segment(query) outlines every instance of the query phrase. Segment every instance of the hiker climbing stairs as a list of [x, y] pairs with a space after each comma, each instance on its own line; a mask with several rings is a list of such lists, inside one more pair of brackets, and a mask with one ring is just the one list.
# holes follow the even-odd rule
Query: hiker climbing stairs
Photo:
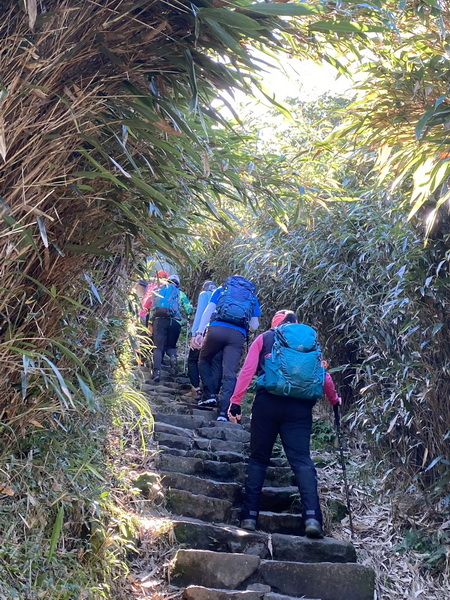
[[180, 597], [189, 600], [284, 600], [299, 598], [307, 600], [374, 600], [374, 574], [372, 569], [356, 563], [356, 551], [351, 543], [329, 537], [322, 539], [310, 539], [304, 536], [303, 522], [298, 512], [292, 510], [293, 501], [298, 491], [294, 484], [292, 471], [284, 459], [275, 457], [268, 468], [262, 498], [257, 531], [248, 531], [238, 527], [249, 438], [248, 426], [215, 421], [216, 411], [198, 409], [195, 400], [190, 396], [187, 378], [164, 377], [158, 385], [148, 382], [143, 387], [154, 410], [154, 439], [159, 450], [157, 465], [165, 492], [166, 508], [170, 511], [174, 535], [180, 547], [175, 556], [170, 573], [170, 585], [180, 588]]

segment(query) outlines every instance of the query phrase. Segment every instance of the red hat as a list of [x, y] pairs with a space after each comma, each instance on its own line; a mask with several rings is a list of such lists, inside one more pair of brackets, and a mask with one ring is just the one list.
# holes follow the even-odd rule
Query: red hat
[[159, 270], [157, 273], [157, 276], [160, 278], [168, 278], [169, 275], [167, 271], [163, 270]]
[[286, 316], [286, 312], [284, 311], [278, 311], [274, 316], [272, 319], [271, 324], [271, 328], [275, 328], [276, 327], [284, 320]]

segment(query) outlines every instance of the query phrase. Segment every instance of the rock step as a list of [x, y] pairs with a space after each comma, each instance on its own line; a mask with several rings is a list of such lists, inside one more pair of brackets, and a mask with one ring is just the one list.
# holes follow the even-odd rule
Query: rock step
[[204, 519], [214, 523], [230, 523], [237, 520], [237, 509], [233, 509], [233, 505], [230, 501], [203, 495], [191, 493], [183, 490], [175, 489], [171, 489], [166, 494], [166, 506], [173, 514], [180, 515], [197, 519]]
[[258, 529], [270, 533], [275, 533], [288, 534], [296, 536], [300, 536], [304, 535], [304, 523], [301, 514], [295, 513], [280, 513], [269, 511], [260, 511], [258, 519]]
[[236, 424], [218, 422], [214, 422], [209, 426], [205, 426], [197, 428], [197, 434], [201, 437], [208, 439], [219, 439], [229, 441], [231, 446], [233, 442], [249, 443], [250, 439], [250, 433]]
[[[215, 439], [213, 438], [211, 439], [196, 437], [194, 439], [194, 446], [202, 450], [205, 450], [213, 452], [228, 451], [230, 450], [230, 444], [227, 440]], [[232, 448], [233, 452], [242, 453], [247, 449], [247, 443], [237, 441], [233, 441]]]
[[296, 486], [275, 487], [268, 486], [263, 487], [260, 504], [260, 511], [284, 512], [282, 511], [290, 512], [291, 509], [294, 503], [298, 501], [299, 497], [299, 492]]
[[[246, 447], [246, 443], [233, 441], [231, 444], [228, 440], [200, 438], [193, 435], [191, 430], [184, 430], [177, 428], [171, 431], [164, 430], [156, 423], [154, 431], [154, 439], [164, 446], [189, 450], [190, 449], [196, 449], [214, 453], [221, 452], [232, 452], [242, 454]], [[188, 432], [187, 435], [183, 435], [178, 429]], [[163, 429], [168, 428], [163, 423]]]
[[195, 494], [199, 494], [210, 497], [214, 497], [236, 503], [241, 500], [242, 486], [233, 482], [219, 482], [209, 479], [201, 478], [193, 475], [189, 475], [182, 473], [178, 473], [161, 471], [162, 481], [162, 485], [166, 488], [172, 488], [186, 491]]
[[[186, 588], [183, 593], [183, 599], [188, 600], [298, 600], [298, 597], [288, 596], [265, 591], [262, 589], [250, 589], [243, 591], [236, 590], [216, 589], [193, 585]], [[270, 586], [252, 586], [258, 588], [267, 588]], [[302, 596], [302, 600], [309, 600], [307, 599]]]
[[173, 443], [173, 446], [166, 445], [168, 442], [159, 442], [159, 449], [164, 451], [166, 454], [170, 454], [174, 456], [178, 456], [198, 458], [204, 460], [208, 460], [217, 462], [234, 463], [246, 463], [246, 458], [242, 453], [221, 451], [217, 452], [213, 452], [202, 450], [195, 448], [190, 448], [186, 449], [181, 446], [186, 445], [181, 440], [183, 438], [178, 438], [168, 443]]
[[307, 563], [266, 560], [254, 555], [236, 553], [232, 554], [200, 550], [179, 550], [176, 555], [171, 575], [171, 582], [179, 587], [194, 585], [223, 590], [246, 590], [251, 584], [263, 584], [269, 586], [273, 592], [298, 597], [304, 596], [324, 600], [374, 600], [374, 573], [372, 569], [355, 563]]
[[172, 519], [173, 532], [178, 543], [186, 545], [193, 549], [208, 550], [218, 552], [248, 554], [258, 556], [265, 558], [269, 556], [268, 541], [268, 535], [261, 532], [250, 532], [231, 525], [215, 525], [198, 520], [188, 519]]
[[154, 427], [154, 433], [164, 433], [170, 435], [175, 435], [182, 438], [191, 439], [194, 437], [194, 431], [192, 430], [162, 422], [156, 421]]
[[185, 429], [191, 429], [193, 430], [202, 427], [209, 426], [212, 421], [211, 419], [211, 415], [200, 416], [196, 416], [189, 414], [168, 413], [168, 414], [158, 412], [153, 414], [155, 422], [159, 423], [163, 423]]
[[269, 539], [269, 534], [259, 531], [251, 532], [229, 525], [215, 525], [197, 520], [180, 519], [173, 521], [173, 530], [175, 537], [180, 544], [189, 544], [190, 548], [208, 550], [218, 552], [249, 554], [256, 555], [262, 558], [272, 558], [279, 561], [352, 563], [356, 562], [356, 554], [354, 546], [348, 542], [331, 538], [317, 539], [280, 534], [272, 534]]
[[[220, 481], [227, 481], [244, 482], [245, 465], [242, 463], [230, 464], [197, 458], [182, 456], [175, 456], [165, 453], [160, 453], [157, 458], [158, 468], [163, 471], [184, 473], [185, 474], [202, 476]], [[294, 477], [292, 471], [289, 467], [267, 467], [265, 482], [268, 486], [279, 487], [289, 486], [293, 484]]]
[[[175, 472], [161, 471], [162, 478], [162, 485], [166, 488], [173, 488], [197, 494], [224, 499], [237, 504], [242, 501], [242, 485], [234, 482], [221, 482], [188, 474]], [[294, 486], [288, 486], [284, 487], [264, 487], [262, 491], [261, 500], [261, 508], [263, 512], [288, 512], [298, 497], [298, 489]]]

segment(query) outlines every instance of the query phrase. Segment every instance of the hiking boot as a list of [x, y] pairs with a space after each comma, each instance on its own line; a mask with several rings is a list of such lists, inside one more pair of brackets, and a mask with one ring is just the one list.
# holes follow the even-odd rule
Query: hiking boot
[[250, 531], [255, 531], [256, 529], [256, 520], [254, 519], [248, 518], [250, 519], [245, 519], [240, 522], [240, 527], [243, 529]]
[[154, 370], [153, 373], [152, 378], [153, 376], [153, 380], [155, 383], [159, 383], [161, 379], [161, 371], [159, 370]]
[[315, 519], [312, 518], [305, 521], [305, 531], [306, 537], [311, 538], [323, 538], [322, 528], [319, 522]]
[[222, 413], [220, 413], [216, 420], [217, 421], [224, 422], [228, 422], [228, 418], [226, 414]]
[[216, 399], [214, 398], [211, 398], [207, 399], [200, 399], [198, 402], [198, 407], [202, 408], [209, 407], [215, 407], [217, 403]]

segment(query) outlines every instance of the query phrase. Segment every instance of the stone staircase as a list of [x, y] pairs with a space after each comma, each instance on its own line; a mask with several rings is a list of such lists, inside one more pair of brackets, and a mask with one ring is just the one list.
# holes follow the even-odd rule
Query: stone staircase
[[182, 547], [176, 554], [170, 573], [170, 584], [180, 588], [181, 597], [188, 600], [289, 600], [297, 598], [321, 600], [374, 600], [374, 571], [356, 563], [356, 553], [352, 543], [327, 537], [319, 541], [302, 536], [303, 524], [297, 512], [293, 510], [298, 492], [293, 483], [293, 473], [283, 459], [274, 459], [267, 471], [257, 532], [250, 532], [239, 528], [239, 516], [249, 435], [248, 425], [215, 422], [216, 411], [199, 410], [187, 392], [187, 379], [177, 377], [176, 381], [163, 380], [160, 385], [145, 384], [142, 390], [149, 395], [155, 418], [154, 438], [158, 446], [158, 467], [165, 493], [167, 509], [172, 513], [174, 538]]

